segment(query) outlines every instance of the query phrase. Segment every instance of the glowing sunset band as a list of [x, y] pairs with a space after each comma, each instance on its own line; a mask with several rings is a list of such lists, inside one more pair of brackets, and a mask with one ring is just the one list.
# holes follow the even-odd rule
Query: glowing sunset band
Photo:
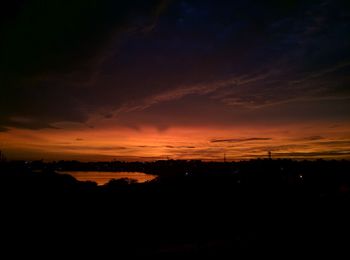
[[311, 126], [306, 125], [272, 126], [263, 127], [259, 126], [232, 127], [223, 129], [208, 127], [177, 127], [161, 130], [150, 127], [144, 127], [137, 129], [114, 127], [95, 128], [93, 129], [79, 126], [68, 130], [62, 129], [22, 130], [13, 128], [6, 132], [0, 132], [0, 147], [5, 153], [9, 159], [34, 159], [57, 160], [63, 159], [70, 160], [74, 159], [85, 161], [111, 160], [142, 161], [162, 159], [197, 159], [221, 161], [225, 153], [227, 160], [236, 160], [266, 157], [268, 151], [272, 151], [272, 156], [276, 158], [335, 158], [339, 159], [350, 158], [350, 125], [331, 126], [322, 124]]

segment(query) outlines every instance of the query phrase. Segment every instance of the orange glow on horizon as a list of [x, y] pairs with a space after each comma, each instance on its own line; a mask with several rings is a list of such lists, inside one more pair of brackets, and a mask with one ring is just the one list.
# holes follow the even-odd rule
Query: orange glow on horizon
[[335, 158], [340, 159], [349, 158], [350, 144], [350, 125], [329, 126], [312, 124], [312, 126], [300, 125], [292, 125], [280, 127], [262, 126], [245, 126], [225, 128], [224, 129], [208, 127], [175, 127], [160, 131], [155, 128], [145, 126], [138, 129], [115, 127], [92, 128], [80, 127], [73, 129], [55, 129], [27, 130], [13, 128], [6, 132], [0, 132], [0, 146], [9, 159], [41, 159], [50, 160], [73, 159], [85, 161], [111, 160], [140, 161], [163, 159], [196, 159], [221, 161], [226, 153], [226, 160], [237, 160], [266, 157], [268, 151], [272, 151], [272, 156], [276, 158]]

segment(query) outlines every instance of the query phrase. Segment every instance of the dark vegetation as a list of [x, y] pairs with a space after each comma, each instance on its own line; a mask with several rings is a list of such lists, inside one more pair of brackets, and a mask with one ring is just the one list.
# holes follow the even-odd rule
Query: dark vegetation
[[[147, 163], [125, 163], [121, 162], [99, 163], [59, 162], [52, 163], [34, 162], [0, 162], [1, 196], [1, 225], [2, 247], [14, 256], [18, 253], [37, 256], [47, 251], [52, 255], [65, 257], [74, 253], [80, 257], [88, 256], [93, 253], [129, 256], [174, 257], [197, 256], [234, 258], [255, 255], [275, 255], [282, 258], [289, 256], [305, 257], [308, 252], [312, 256], [330, 253], [333, 260], [339, 254], [345, 254], [349, 247], [349, 217], [348, 213], [350, 197], [350, 161], [324, 161], [258, 160], [233, 163], [209, 163], [198, 161], [176, 161], [170, 160]], [[113, 180], [101, 187], [91, 182], [79, 182], [69, 175], [57, 174], [56, 170], [108, 170], [141, 171], [158, 175], [156, 180], [146, 183], [139, 183], [129, 180]]]

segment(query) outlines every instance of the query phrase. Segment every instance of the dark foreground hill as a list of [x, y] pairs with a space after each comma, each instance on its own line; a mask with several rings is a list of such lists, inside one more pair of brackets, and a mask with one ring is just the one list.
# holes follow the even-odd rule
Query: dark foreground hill
[[160, 177], [154, 181], [140, 184], [127, 180], [115, 180], [101, 187], [89, 182], [79, 182], [69, 175], [58, 174], [48, 169], [41, 172], [35, 172], [24, 167], [17, 167], [11, 164], [2, 164], [1, 169], [1, 243], [2, 253], [9, 253], [13, 256], [24, 253], [28, 256], [43, 256], [49, 259], [53, 257], [77, 257], [82, 258], [97, 253], [100, 259], [107, 255], [112, 259], [124, 259], [128, 256], [174, 258], [201, 256], [216, 258], [238, 258], [255, 255], [260, 257], [273, 255], [283, 258], [291, 256], [298, 257], [331, 254], [332, 258], [348, 253], [349, 243], [349, 227], [350, 219], [348, 214], [350, 198], [350, 163], [346, 161], [337, 161], [295, 162], [287, 160], [257, 160], [235, 164], [201, 164], [191, 168], [189, 172], [183, 172], [174, 166], [168, 168], [169, 174], [159, 173]]

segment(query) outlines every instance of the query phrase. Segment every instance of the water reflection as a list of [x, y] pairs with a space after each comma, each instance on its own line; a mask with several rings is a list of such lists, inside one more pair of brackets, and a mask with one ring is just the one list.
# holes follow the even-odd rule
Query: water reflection
[[110, 180], [114, 179], [118, 179], [127, 178], [135, 180], [140, 183], [141, 183], [155, 179], [157, 177], [154, 175], [147, 174], [140, 172], [111, 172], [91, 171], [65, 171], [64, 173], [70, 174], [71, 175], [75, 178], [80, 181], [92, 181], [97, 183], [97, 185], [103, 185], [109, 182]]

